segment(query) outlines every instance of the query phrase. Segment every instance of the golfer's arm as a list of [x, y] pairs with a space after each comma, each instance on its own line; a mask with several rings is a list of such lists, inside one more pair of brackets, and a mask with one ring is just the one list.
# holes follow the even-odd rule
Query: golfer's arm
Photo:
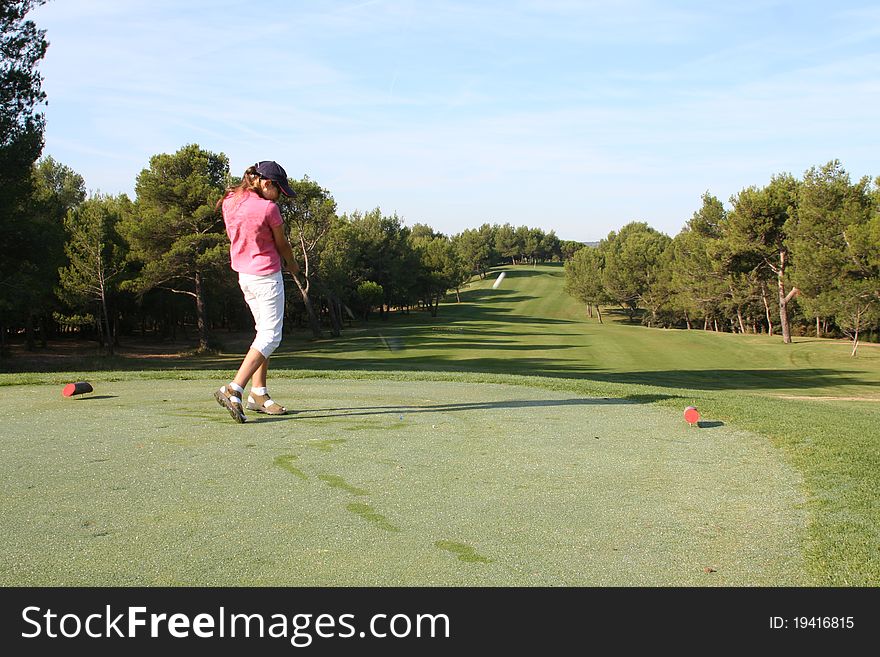
[[294, 257], [291, 246], [284, 233], [283, 225], [272, 226], [273, 237], [276, 247], [283, 260], [284, 260], [286, 269], [292, 274], [297, 274], [300, 270], [299, 266]]

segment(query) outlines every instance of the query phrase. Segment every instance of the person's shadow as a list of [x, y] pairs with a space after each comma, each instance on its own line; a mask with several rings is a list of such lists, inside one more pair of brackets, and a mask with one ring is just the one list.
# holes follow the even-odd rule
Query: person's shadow
[[[401, 415], [418, 413], [449, 412], [512, 408], [527, 408], [582, 405], [596, 405], [643, 404], [667, 396], [641, 396], [636, 399], [618, 398], [586, 398], [538, 400], [507, 400], [488, 402], [473, 402], [424, 405], [407, 405], [306, 409], [281, 416], [273, 416], [263, 415], [259, 421], [275, 421], [300, 418], [317, 418], [386, 415]], [[711, 426], [716, 426], [722, 423], [716, 423]]]

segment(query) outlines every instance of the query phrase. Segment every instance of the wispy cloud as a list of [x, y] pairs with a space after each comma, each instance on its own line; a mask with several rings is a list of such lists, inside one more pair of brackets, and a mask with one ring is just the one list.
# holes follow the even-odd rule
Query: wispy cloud
[[557, 0], [493, 0], [489, 2], [390, 0], [320, 2], [264, 0], [257, 10], [240, 2], [67, 0], [43, 5], [33, 16], [47, 30], [51, 46], [42, 67], [49, 100], [46, 150], [107, 191], [133, 191], [135, 177], [152, 156], [193, 142], [228, 155], [235, 172], [258, 158], [281, 160], [293, 175], [309, 174], [332, 191], [342, 209], [386, 207], [446, 230], [495, 218], [547, 226], [573, 238], [593, 239], [637, 216], [673, 233], [687, 220], [707, 188], [722, 199], [783, 169], [796, 173], [837, 156], [857, 175], [871, 172], [877, 149], [875, 108], [880, 105], [880, 10], [873, 3], [847, 0], [833, 5], [764, 0], [728, 4], [634, 0], [616, 3]]

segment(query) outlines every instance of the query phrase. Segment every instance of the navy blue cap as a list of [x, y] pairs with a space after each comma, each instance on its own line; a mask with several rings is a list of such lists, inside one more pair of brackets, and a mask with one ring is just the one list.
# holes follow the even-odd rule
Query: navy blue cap
[[284, 195], [293, 198], [295, 194], [289, 184], [287, 175], [284, 169], [275, 161], [261, 161], [255, 165], [256, 171], [261, 177], [275, 182], [279, 187]]

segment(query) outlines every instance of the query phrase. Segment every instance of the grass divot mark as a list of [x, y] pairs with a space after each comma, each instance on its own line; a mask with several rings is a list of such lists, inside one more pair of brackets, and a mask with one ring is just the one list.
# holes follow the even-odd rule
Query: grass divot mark
[[384, 530], [399, 533], [400, 529], [392, 524], [383, 516], [375, 511], [370, 505], [363, 503], [351, 503], [346, 506], [347, 510], [360, 516], [369, 522]]
[[292, 465], [292, 462], [298, 458], [296, 455], [279, 455], [273, 460], [273, 464], [308, 482], [308, 476], [300, 470]]
[[342, 477], [334, 475], [322, 474], [317, 476], [319, 480], [323, 481], [333, 488], [338, 488], [357, 496], [369, 495], [370, 491], [353, 486], [347, 483]]
[[435, 546], [440, 549], [454, 553], [460, 561], [471, 563], [492, 563], [492, 560], [478, 554], [473, 547], [464, 544], [451, 541], [442, 540], [435, 542]]

